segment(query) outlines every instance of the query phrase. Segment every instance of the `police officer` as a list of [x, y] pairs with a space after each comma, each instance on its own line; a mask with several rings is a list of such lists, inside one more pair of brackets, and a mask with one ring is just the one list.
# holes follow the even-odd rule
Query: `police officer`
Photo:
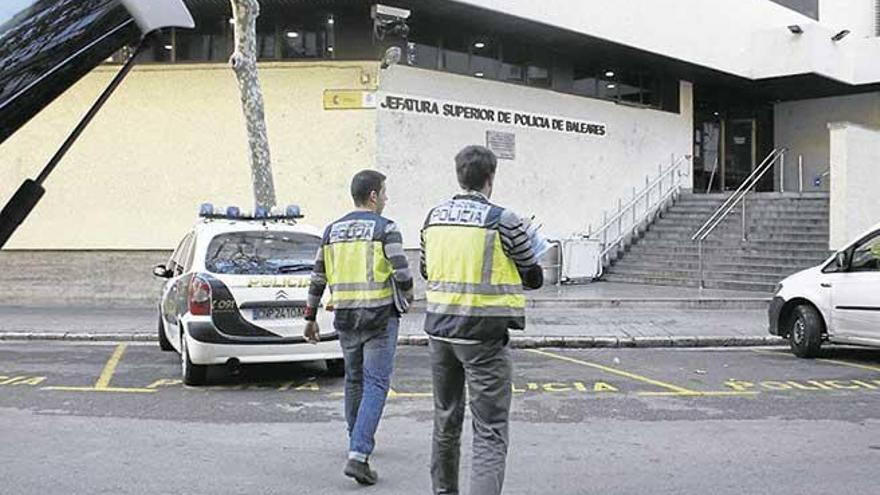
[[497, 162], [494, 154], [483, 146], [467, 146], [455, 158], [455, 169], [462, 192], [431, 210], [427, 215], [421, 235], [421, 274], [427, 281], [425, 330], [428, 334], [433, 377], [434, 421], [431, 466], [433, 494], [458, 494], [460, 443], [467, 384], [473, 421], [473, 454], [469, 493], [473, 495], [495, 495], [502, 491], [509, 440], [508, 419], [512, 393], [512, 366], [508, 345], [508, 329], [523, 329], [525, 325], [525, 303], [523, 288], [539, 288], [543, 282], [543, 275], [526, 233], [528, 225], [512, 211], [490, 203]]
[[329, 283], [332, 303], [335, 307], [334, 327], [339, 335], [344, 357], [345, 376], [344, 403], [350, 441], [348, 459], [343, 473], [361, 484], [371, 485], [377, 482], [377, 473], [369, 467], [369, 457], [375, 445], [374, 438], [389, 390], [398, 333], [399, 313], [394, 303], [394, 291], [399, 290], [407, 302], [412, 300], [412, 278], [402, 246], [402, 237], [395, 223], [381, 215], [387, 200], [384, 174], [365, 169], [354, 176], [351, 183], [351, 193], [356, 209], [328, 226], [324, 232], [322, 246], [318, 253], [310, 285], [304, 335], [308, 341], [318, 342], [319, 328], [315, 320], [316, 312], [325, 288]]

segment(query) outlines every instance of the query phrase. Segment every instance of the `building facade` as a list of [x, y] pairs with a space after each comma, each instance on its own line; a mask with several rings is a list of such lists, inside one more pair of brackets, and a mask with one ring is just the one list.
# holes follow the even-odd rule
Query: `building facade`
[[[880, 174], [870, 174], [880, 145], [880, 43], [876, 0], [616, 0], [535, 2], [530, 0], [388, 1], [388, 5], [409, 10], [408, 36], [371, 18], [372, 2], [352, 0], [264, 0], [257, 25], [259, 58], [278, 203], [300, 203], [309, 223], [323, 225], [349, 209], [348, 181], [356, 170], [375, 167], [389, 175], [389, 215], [400, 223], [407, 247], [414, 247], [427, 209], [457, 191], [452, 158], [464, 144], [488, 144], [501, 156], [495, 198], [541, 220], [548, 237], [563, 238], [585, 234], [667, 167], [680, 166], [687, 190], [714, 192], [734, 190], [774, 148], [788, 147], [787, 160], [759, 185], [761, 191], [831, 191], [833, 244], [880, 218], [880, 202], [866, 203], [864, 191], [880, 188]], [[197, 28], [168, 31], [154, 44], [48, 181], [46, 197], [6, 247], [13, 250], [161, 251], [171, 249], [194, 220], [199, 203], [252, 205], [245, 129], [234, 75], [226, 63], [232, 48], [229, 0], [188, 0]], [[87, 76], [0, 147], [0, 198], [9, 198], [22, 178], [35, 175], [117, 70], [126, 53], [120, 53]], [[390, 46], [402, 48], [402, 60], [386, 67], [380, 61]], [[861, 179], [836, 181], [835, 176]]]

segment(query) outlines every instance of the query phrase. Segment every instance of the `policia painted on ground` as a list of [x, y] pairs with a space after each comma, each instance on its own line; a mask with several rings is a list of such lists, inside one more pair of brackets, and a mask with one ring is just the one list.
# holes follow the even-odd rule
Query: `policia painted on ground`
[[351, 183], [351, 193], [356, 209], [328, 226], [323, 235], [322, 247], [318, 252], [312, 276], [305, 318], [308, 322], [303, 334], [308, 341], [318, 342], [319, 328], [315, 318], [325, 287], [329, 285], [335, 313], [334, 323], [343, 351], [345, 372], [344, 405], [350, 441], [348, 459], [343, 470], [345, 475], [355, 479], [360, 484], [371, 485], [377, 483], [377, 473], [369, 466], [369, 457], [375, 447], [375, 436], [389, 390], [397, 341], [400, 314], [413, 299], [413, 280], [403, 248], [401, 235], [396, 224], [381, 215], [387, 200], [384, 174], [365, 169], [354, 176]]
[[494, 495], [502, 492], [509, 441], [508, 424], [512, 393], [512, 363], [508, 345], [508, 329], [523, 329], [525, 325], [525, 302], [523, 287], [535, 289], [543, 285], [543, 275], [527, 234], [528, 224], [512, 211], [490, 203], [497, 163], [495, 155], [484, 146], [467, 146], [455, 158], [455, 169], [462, 192], [428, 212], [422, 232], [420, 270], [427, 282], [425, 331], [429, 334], [434, 400], [434, 425], [431, 461], [432, 488], [434, 494], [459, 494], [460, 439], [465, 409], [465, 385], [469, 391], [474, 440], [469, 494]]

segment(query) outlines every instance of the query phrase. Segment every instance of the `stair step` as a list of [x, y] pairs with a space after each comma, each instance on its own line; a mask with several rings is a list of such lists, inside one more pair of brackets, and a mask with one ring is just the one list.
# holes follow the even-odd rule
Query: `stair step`
[[[633, 277], [621, 275], [609, 274], [605, 274], [602, 279], [613, 282], [667, 286], [675, 286], [698, 287], [699, 283], [697, 279], [686, 279], [655, 277]], [[718, 289], [751, 291], [768, 294], [773, 292], [776, 284], [753, 283], [737, 281], [705, 280], [705, 287], [709, 289]]]
[[[795, 271], [781, 275], [777, 273], [749, 273], [738, 271], [703, 270], [704, 279], [739, 281], [773, 284], [777, 283]], [[699, 271], [697, 268], [691, 269], [659, 269], [653, 270], [649, 268], [643, 269], [637, 267], [625, 266], [613, 266], [606, 269], [606, 273], [621, 274], [632, 276], [657, 277], [680, 278], [684, 279], [691, 278], [699, 278]]]

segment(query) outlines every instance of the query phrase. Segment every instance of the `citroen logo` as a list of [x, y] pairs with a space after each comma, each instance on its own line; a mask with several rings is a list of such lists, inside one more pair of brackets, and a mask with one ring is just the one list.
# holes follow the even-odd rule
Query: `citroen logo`
[[287, 300], [288, 298], [287, 294], [284, 290], [280, 290], [276, 293], [275, 300]]

